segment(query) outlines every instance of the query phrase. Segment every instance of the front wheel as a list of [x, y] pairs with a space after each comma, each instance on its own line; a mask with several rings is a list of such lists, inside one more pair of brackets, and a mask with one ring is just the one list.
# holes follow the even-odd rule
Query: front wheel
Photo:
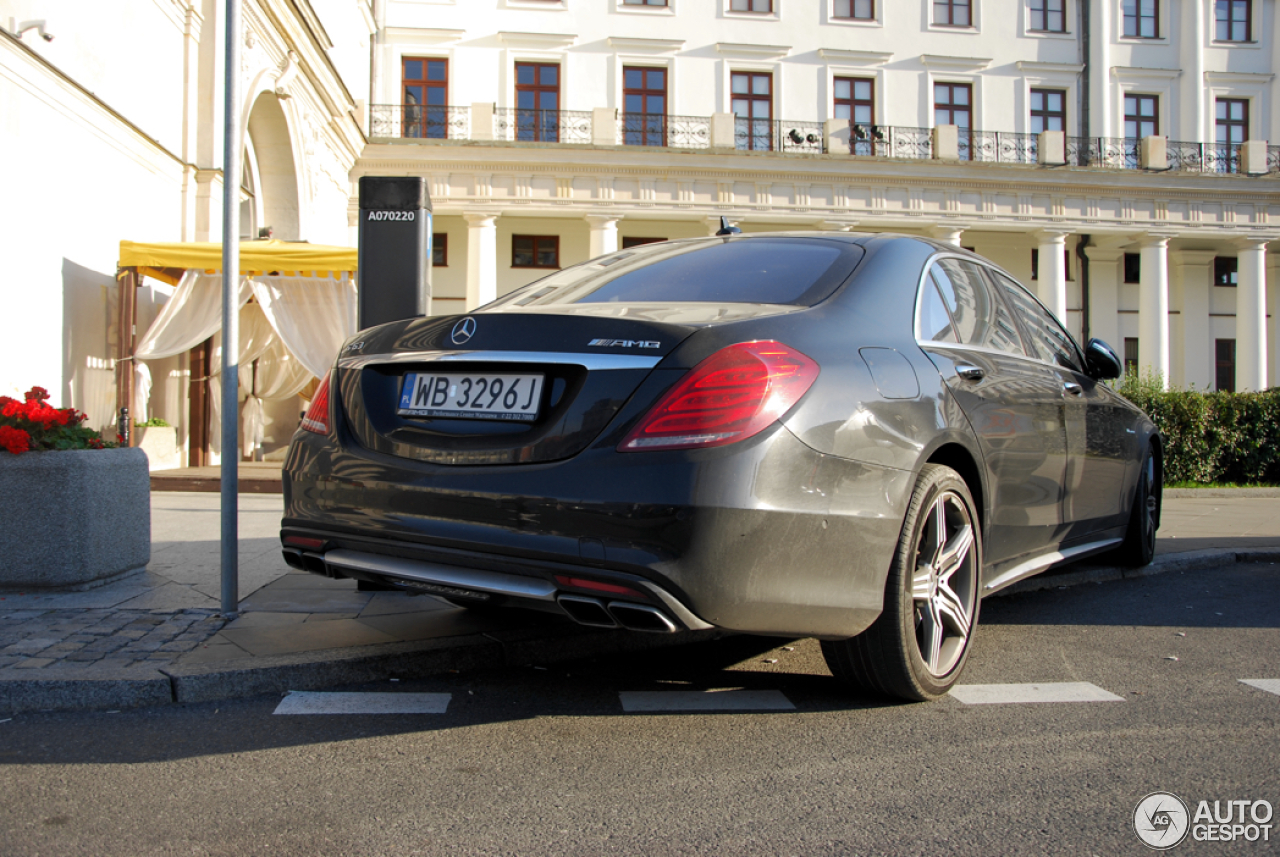
[[826, 662], [835, 676], [867, 690], [912, 701], [926, 701], [947, 694], [960, 675], [978, 624], [980, 575], [982, 564], [981, 532], [976, 507], [967, 486], [956, 470], [928, 463], [923, 469], [913, 492], [887, 582], [883, 612], [867, 631], [849, 640], [821, 642]]
[[1162, 497], [1162, 469], [1154, 448], [1149, 446], [1142, 463], [1127, 531], [1123, 542], [1117, 551], [1120, 562], [1130, 567], [1142, 567], [1148, 565], [1154, 558], [1157, 531], [1159, 526]]

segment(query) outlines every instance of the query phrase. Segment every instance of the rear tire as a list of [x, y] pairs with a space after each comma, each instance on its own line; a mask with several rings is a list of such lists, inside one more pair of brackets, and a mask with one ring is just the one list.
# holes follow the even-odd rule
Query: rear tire
[[1163, 477], [1161, 464], [1153, 446], [1149, 446], [1142, 463], [1127, 531], [1122, 544], [1117, 550], [1117, 557], [1122, 564], [1131, 567], [1142, 567], [1151, 563], [1155, 552], [1156, 532], [1159, 526], [1162, 498], [1162, 485]]
[[871, 627], [857, 637], [840, 641], [822, 641], [821, 647], [828, 666], [837, 678], [876, 693], [911, 701], [926, 701], [945, 695], [960, 676], [977, 626], [982, 549], [979, 517], [967, 485], [956, 471], [940, 465], [926, 464], [914, 489], [886, 585], [884, 610]]

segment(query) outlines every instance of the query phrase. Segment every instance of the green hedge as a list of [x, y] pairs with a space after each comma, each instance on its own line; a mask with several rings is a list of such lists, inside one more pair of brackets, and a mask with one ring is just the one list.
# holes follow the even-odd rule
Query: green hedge
[[1161, 390], [1159, 380], [1128, 374], [1117, 387], [1117, 391], [1144, 410], [1152, 418], [1165, 440], [1165, 482], [1228, 483], [1280, 483], [1280, 387], [1257, 393], [1204, 392], [1191, 390]]

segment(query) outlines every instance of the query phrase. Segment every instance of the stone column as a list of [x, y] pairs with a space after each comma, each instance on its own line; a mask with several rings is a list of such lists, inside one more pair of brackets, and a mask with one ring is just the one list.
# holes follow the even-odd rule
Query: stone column
[[1042, 230], [1036, 234], [1038, 245], [1038, 264], [1037, 291], [1041, 301], [1046, 305], [1063, 324], [1067, 324], [1067, 275], [1065, 253], [1065, 239], [1069, 232], [1057, 230]]
[[468, 226], [468, 234], [465, 308], [467, 312], [496, 299], [497, 252], [496, 241], [496, 213], [464, 213]]
[[1180, 285], [1181, 299], [1179, 308], [1182, 322], [1182, 337], [1179, 345], [1182, 369], [1180, 380], [1182, 384], [1204, 390], [1214, 388], [1214, 359], [1210, 321], [1213, 262], [1215, 255], [1214, 251], [1179, 251], [1169, 254], [1175, 268], [1174, 272]]
[[1236, 321], [1236, 389], [1241, 392], [1265, 390], [1268, 384], [1267, 362], [1266, 247], [1269, 237], [1250, 237], [1238, 241], [1238, 275]]
[[1089, 267], [1089, 326], [1091, 335], [1107, 343], [1122, 357], [1124, 349], [1120, 336], [1118, 313], [1119, 305], [1119, 293], [1122, 280], [1121, 262], [1124, 255], [1123, 248], [1111, 246], [1087, 246], [1085, 252]]
[[1274, 384], [1280, 380], [1280, 254], [1273, 253], [1268, 255], [1267, 286], [1269, 325], [1268, 323], [1268, 353], [1270, 361], [1270, 370], [1268, 374], [1269, 383]]
[[968, 224], [939, 224], [926, 228], [926, 233], [931, 237], [939, 241], [960, 247], [963, 233], [968, 228]]
[[1139, 369], [1142, 374], [1155, 373], [1159, 375], [1162, 386], [1167, 389], [1170, 377], [1170, 353], [1168, 327], [1169, 293], [1168, 272], [1168, 245], [1171, 235], [1151, 233], [1140, 239], [1141, 269], [1139, 291]]
[[584, 216], [590, 228], [589, 258], [594, 258], [618, 251], [618, 236], [617, 221], [622, 218], [618, 215], [593, 215]]

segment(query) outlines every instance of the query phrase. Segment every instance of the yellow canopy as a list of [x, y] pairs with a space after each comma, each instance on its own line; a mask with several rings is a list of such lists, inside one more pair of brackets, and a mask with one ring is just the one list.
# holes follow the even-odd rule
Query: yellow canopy
[[[357, 250], [352, 248], [270, 240], [242, 241], [240, 245], [240, 273], [247, 275], [278, 271], [284, 273], [314, 272], [326, 274], [356, 271], [357, 265]], [[170, 243], [145, 243], [121, 240], [118, 266], [158, 269], [169, 268], [195, 269], [210, 272], [220, 271], [222, 263], [222, 244], [194, 242]]]

